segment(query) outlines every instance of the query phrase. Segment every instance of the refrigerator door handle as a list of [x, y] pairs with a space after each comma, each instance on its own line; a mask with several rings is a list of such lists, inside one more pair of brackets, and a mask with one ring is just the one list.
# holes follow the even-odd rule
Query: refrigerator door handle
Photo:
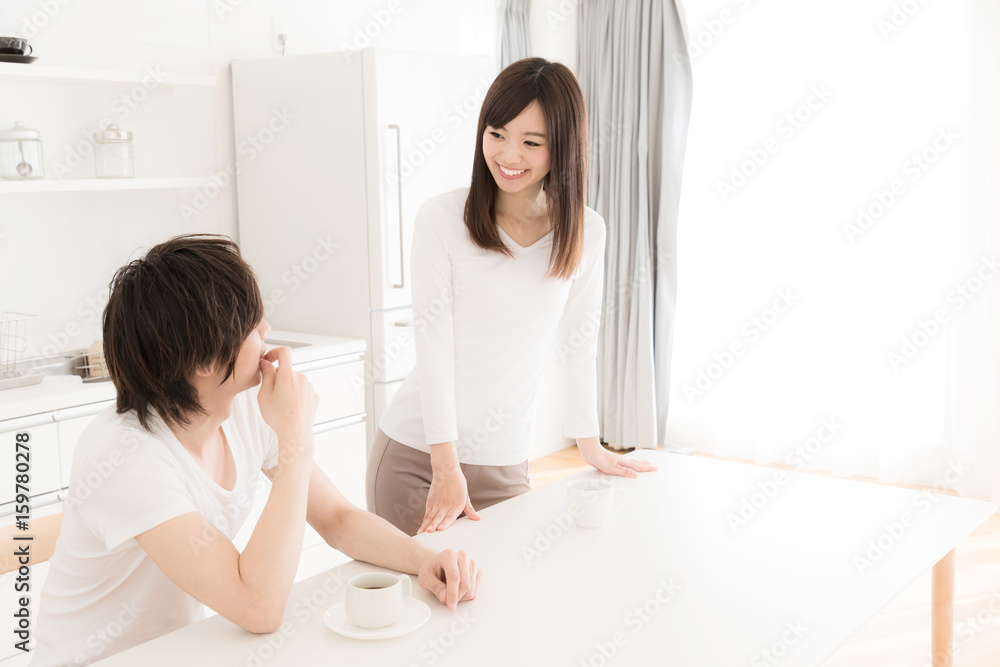
[[400, 281], [398, 284], [394, 283], [392, 288], [401, 289], [405, 287], [404, 244], [404, 234], [403, 211], [402, 192], [401, 149], [400, 126], [395, 124], [390, 124], [387, 129], [395, 130], [396, 136], [397, 173], [397, 189], [400, 256], [399, 254]]

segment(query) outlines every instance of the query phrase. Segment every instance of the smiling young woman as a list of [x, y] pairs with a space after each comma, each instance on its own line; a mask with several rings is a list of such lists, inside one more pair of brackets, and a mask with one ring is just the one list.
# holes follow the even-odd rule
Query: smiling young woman
[[585, 205], [587, 114], [579, 85], [569, 68], [537, 57], [518, 61], [502, 71], [487, 92], [479, 119], [471, 185], [430, 199], [419, 210], [414, 227], [411, 261], [417, 361], [381, 420], [369, 457], [366, 484], [368, 508], [409, 534], [446, 529], [463, 513], [478, 520], [477, 511], [529, 490], [528, 461], [533, 404], [545, 362], [556, 345], [560, 361], [565, 435], [576, 440], [586, 461], [603, 472], [631, 476], [654, 467], [615, 455], [600, 447], [596, 399], [596, 353], [602, 301], [605, 228], [602, 217]]

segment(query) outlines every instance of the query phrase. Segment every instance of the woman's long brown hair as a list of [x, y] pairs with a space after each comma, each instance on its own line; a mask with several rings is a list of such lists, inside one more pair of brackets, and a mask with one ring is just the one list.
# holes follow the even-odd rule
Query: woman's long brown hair
[[479, 118], [470, 192], [465, 205], [464, 219], [472, 240], [480, 247], [510, 256], [511, 252], [500, 236], [496, 221], [496, 204], [498, 187], [483, 155], [482, 142], [486, 127], [501, 128], [514, 119], [533, 102], [537, 101], [545, 119], [547, 140], [550, 152], [550, 170], [543, 182], [553, 234], [548, 276], [569, 279], [579, 264], [583, 250], [588, 138], [586, 110], [581, 88], [573, 73], [564, 65], [539, 58], [528, 58], [513, 63], [499, 74], [486, 94]]

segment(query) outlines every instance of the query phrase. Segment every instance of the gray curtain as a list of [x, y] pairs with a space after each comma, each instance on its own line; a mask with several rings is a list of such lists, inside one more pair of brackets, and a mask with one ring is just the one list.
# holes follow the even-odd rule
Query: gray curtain
[[604, 310], [598, 350], [599, 411], [603, 441], [618, 449], [664, 445], [676, 289], [676, 233], [681, 177], [692, 95], [692, 76], [685, 38], [677, 8], [671, 0], [582, 0], [579, 10], [580, 78], [588, 108], [591, 143], [587, 203], [606, 219], [607, 236]]
[[529, 37], [528, 24], [531, 0], [497, 0], [498, 68], [502, 69], [514, 62], [529, 56]]

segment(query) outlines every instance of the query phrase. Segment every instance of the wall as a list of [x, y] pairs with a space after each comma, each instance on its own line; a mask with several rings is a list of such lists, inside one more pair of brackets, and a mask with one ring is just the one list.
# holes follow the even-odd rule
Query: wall
[[533, 0], [529, 16], [529, 28], [531, 55], [564, 63], [576, 73], [578, 57], [578, 10], [579, 0]]

